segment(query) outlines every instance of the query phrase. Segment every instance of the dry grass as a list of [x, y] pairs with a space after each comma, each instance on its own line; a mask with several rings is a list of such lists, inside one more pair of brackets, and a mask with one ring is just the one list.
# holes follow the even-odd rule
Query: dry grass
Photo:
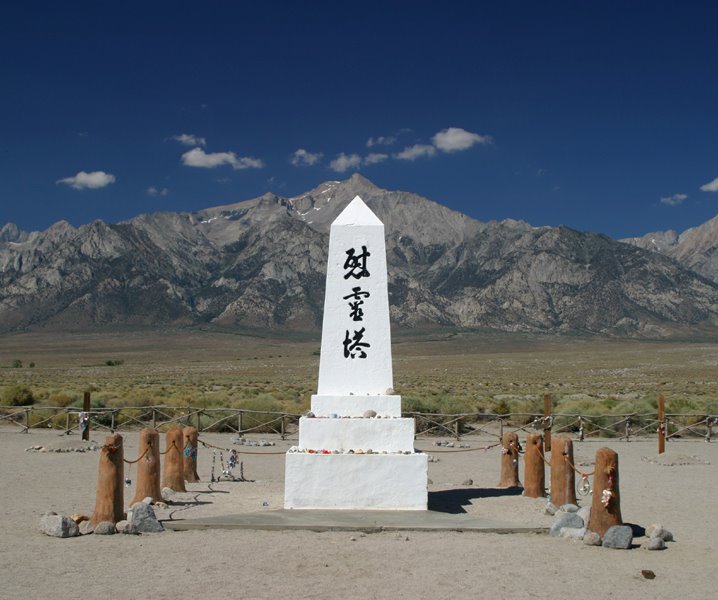
[[[400, 332], [393, 338], [395, 390], [402, 395], [406, 409], [453, 413], [489, 410], [499, 412], [539, 412], [545, 392], [553, 395], [555, 409], [565, 412], [634, 412], [655, 406], [658, 393], [665, 394], [669, 412], [718, 413], [718, 400], [713, 396], [718, 382], [718, 344], [712, 341], [690, 342], [660, 342], [554, 337], [436, 330]], [[164, 330], [97, 333], [27, 333], [0, 337], [0, 392], [12, 385], [30, 386], [38, 404], [65, 406], [80, 403], [83, 390], [93, 391], [93, 403], [100, 406], [138, 406], [154, 404], [206, 407], [225, 407], [302, 412], [308, 408], [310, 395], [316, 390], [319, 338], [298, 335], [279, 337], [203, 331]], [[19, 359], [24, 367], [11, 367]]]

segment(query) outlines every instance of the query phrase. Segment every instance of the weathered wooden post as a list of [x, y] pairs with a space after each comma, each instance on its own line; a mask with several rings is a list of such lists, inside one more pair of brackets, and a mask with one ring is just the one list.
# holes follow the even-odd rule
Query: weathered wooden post
[[666, 432], [665, 423], [665, 403], [664, 396], [661, 392], [658, 399], [658, 453], [661, 454], [665, 452], [665, 436]]
[[181, 429], [177, 428], [171, 428], [166, 433], [166, 444], [165, 457], [163, 471], [163, 480], [162, 487], [167, 487], [176, 492], [187, 492], [184, 484], [183, 463], [183, 433]]
[[573, 445], [572, 441], [568, 436], [562, 435], [558, 435], [554, 437], [553, 449], [551, 455], [551, 472], [550, 476], [551, 486], [551, 502], [557, 507], [567, 504], [577, 504], [575, 485], [575, 475], [573, 467]]
[[124, 485], [123, 438], [119, 433], [106, 436], [104, 446], [100, 449], [99, 471], [97, 485], [95, 509], [90, 521], [94, 525], [104, 521], [115, 523], [124, 519]]
[[543, 436], [538, 433], [530, 433], [527, 438], [524, 459], [525, 468], [524, 473], [524, 488], [523, 495], [536, 498], [545, 496], [545, 474], [543, 452]]
[[501, 475], [498, 487], [503, 488], [520, 487], [518, 458], [521, 448], [517, 434], [513, 432], [507, 432], [503, 434], [502, 443], [501, 466]]
[[548, 423], [544, 430], [544, 446], [546, 452], [550, 452], [552, 449], [551, 428], [552, 414], [552, 398], [550, 394], [544, 394], [544, 424]]
[[83, 426], [81, 422], [82, 440], [89, 441], [90, 437], [90, 420], [89, 416], [91, 408], [91, 396], [89, 391], [85, 391], [83, 394], [83, 413], [88, 416]]
[[197, 471], [198, 441], [198, 433], [197, 428], [189, 426], [183, 429], [183, 476], [185, 481], [190, 482], [195, 482], [199, 481], [199, 477]]
[[591, 514], [587, 528], [603, 537], [608, 529], [612, 526], [622, 524], [622, 519], [620, 507], [619, 476], [618, 453], [605, 447], [597, 449], [595, 461], [595, 470], [593, 484], [593, 496]]
[[151, 497], [154, 502], [162, 501], [160, 483], [160, 454], [159, 433], [154, 429], [150, 428], [146, 428], [140, 431], [139, 440], [139, 457], [137, 465], [137, 484], [135, 496], [130, 505], [141, 502], [145, 497]]

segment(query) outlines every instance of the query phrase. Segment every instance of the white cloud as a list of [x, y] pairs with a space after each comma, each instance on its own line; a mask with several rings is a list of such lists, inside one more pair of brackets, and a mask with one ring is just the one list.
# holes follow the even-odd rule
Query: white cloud
[[702, 191], [709, 192], [718, 192], [718, 177], [710, 182], [702, 186], [701, 186], [700, 190]]
[[434, 146], [426, 144], [416, 144], [406, 148], [402, 151], [393, 155], [396, 159], [413, 161], [421, 157], [433, 157], [436, 153], [436, 149]]
[[377, 164], [383, 162], [389, 158], [388, 154], [380, 153], [369, 153], [363, 160], [363, 164], [368, 165]]
[[312, 153], [302, 148], [300, 148], [293, 153], [290, 159], [290, 163], [294, 166], [311, 166], [319, 162], [324, 155], [321, 153]]
[[65, 184], [77, 190], [88, 189], [97, 189], [105, 187], [110, 184], [115, 182], [116, 179], [114, 175], [100, 171], [88, 172], [80, 171], [74, 176], [61, 179], [56, 181], [56, 184]]
[[347, 155], [341, 152], [330, 164], [330, 168], [336, 172], [341, 173], [351, 169], [356, 169], [361, 165], [362, 161], [361, 157], [357, 154], [353, 154]]
[[465, 150], [477, 144], [489, 144], [493, 142], [492, 136], [485, 136], [467, 131], [461, 128], [453, 127], [449, 127], [439, 132], [432, 137], [432, 142], [436, 147], [444, 152], [452, 152]]
[[394, 144], [397, 140], [396, 136], [379, 136], [375, 138], [371, 137], [367, 140], [366, 145], [369, 148], [380, 145], [388, 146]]
[[660, 202], [665, 205], [672, 206], [677, 206], [683, 203], [688, 197], [686, 194], [678, 193], [671, 196], [663, 197], [660, 198]]
[[166, 187], [158, 188], [154, 186], [147, 187], [146, 193], [150, 196], [156, 197], [159, 196], [164, 197], [168, 195], [169, 191]]
[[183, 154], [181, 158], [184, 165], [199, 168], [214, 168], [224, 165], [231, 165], [233, 169], [238, 170], [253, 168], [261, 168], [265, 165], [261, 160], [251, 157], [239, 157], [233, 152], [223, 152], [207, 153], [201, 148], [194, 148]]
[[199, 146], [206, 147], [206, 138], [196, 136], [192, 134], [186, 134], [185, 133], [172, 136], [171, 139], [177, 141], [183, 145], [188, 146], [192, 146], [196, 147]]

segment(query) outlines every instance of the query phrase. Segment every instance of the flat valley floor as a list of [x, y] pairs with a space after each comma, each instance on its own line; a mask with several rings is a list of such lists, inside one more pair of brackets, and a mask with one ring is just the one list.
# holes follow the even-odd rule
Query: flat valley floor
[[[54, 539], [40, 534], [37, 526], [44, 511], [91, 514], [94, 504], [99, 452], [40, 453], [25, 450], [33, 446], [68, 448], [78, 444], [79, 436], [40, 428], [23, 435], [18, 427], [0, 426], [0, 554], [2, 599], [128, 598], [177, 599], [271, 598], [344, 599], [395, 598], [709, 598], [718, 590], [715, 516], [718, 493], [718, 442], [676, 440], [668, 444], [666, 453], [658, 457], [656, 437], [631, 442], [593, 439], [574, 443], [577, 468], [591, 471], [596, 449], [606, 444], [619, 452], [623, 520], [645, 527], [659, 521], [675, 534], [666, 551], [612, 550], [537, 534], [497, 534], [442, 532], [342, 532], [219, 530]], [[305, 409], [316, 384], [318, 340], [313, 339], [275, 340], [249, 336], [177, 332], [136, 334], [22, 334], [0, 337], [0, 366], [21, 359], [23, 368], [0, 368], [0, 386], [21, 383], [49, 395], [75, 394], [91, 385], [95, 396], [130, 407], [138, 400], [222, 400], [231, 405], [250, 387]], [[716, 342], [647, 342], [445, 334], [439, 332], [418, 336], [396, 336], [394, 345], [396, 391], [411, 399], [505, 397], [509, 403], [545, 392], [636, 401], [665, 393], [667, 402], [715, 397], [718, 359]], [[545, 502], [498, 490], [500, 449], [442, 453], [434, 439], [419, 439], [416, 446], [438, 460], [429, 464], [431, 508], [546, 528], [553, 519], [544, 513]], [[277, 443], [240, 456], [248, 482], [209, 482], [213, 452], [200, 446], [199, 463], [200, 484], [188, 484], [189, 493], [173, 497], [174, 504], [157, 514], [161, 519], [180, 519], [281, 509], [283, 503], [284, 451], [297, 440], [255, 435]], [[249, 450], [232, 444], [232, 434], [202, 433], [201, 440], [218, 447]], [[125, 434], [125, 458], [137, 456], [138, 433]], [[465, 441], [475, 449], [494, 443], [496, 439], [469, 437]], [[93, 430], [91, 438], [102, 444], [105, 434]], [[641, 570], [654, 571], [655, 579], [643, 578]], [[122, 365], [105, 366], [106, 360], [121, 360]], [[126, 500], [132, 499], [134, 487], [126, 488]], [[219, 455], [213, 457], [219, 474]]]

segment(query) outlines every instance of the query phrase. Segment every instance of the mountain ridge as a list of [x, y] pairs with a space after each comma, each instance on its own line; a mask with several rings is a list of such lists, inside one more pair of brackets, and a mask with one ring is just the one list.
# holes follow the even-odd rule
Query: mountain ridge
[[97, 220], [76, 228], [63, 221], [42, 232], [25, 232], [6, 224], [0, 231], [0, 332], [36, 327], [188, 324], [307, 330], [321, 326], [329, 225], [354, 196], [358, 194], [385, 224], [392, 322], [401, 326], [486, 327], [506, 331], [654, 336], [666, 335], [676, 328], [714, 326], [718, 321], [718, 284], [680, 265], [676, 259], [601, 235], [562, 227], [534, 227], [521, 221], [481, 222], [410, 192], [383, 190], [358, 174], [346, 180], [325, 182], [303, 194], [288, 198], [269, 193], [255, 198], [191, 212], [146, 213], [114, 225]]

